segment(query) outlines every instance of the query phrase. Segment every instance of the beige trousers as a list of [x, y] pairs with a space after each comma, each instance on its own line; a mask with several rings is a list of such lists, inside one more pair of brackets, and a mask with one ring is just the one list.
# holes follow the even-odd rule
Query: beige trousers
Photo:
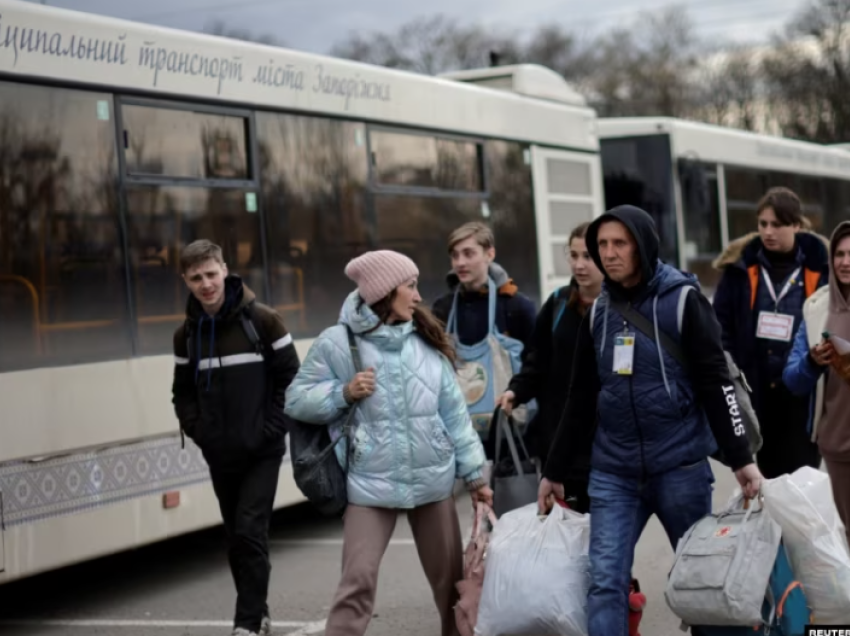
[[[396, 525], [399, 510], [364, 507], [349, 505], [344, 518], [344, 540], [342, 564], [342, 577], [328, 617], [325, 636], [361, 636], [365, 633], [373, 613], [380, 564]], [[463, 546], [454, 498], [450, 497], [443, 501], [409, 510], [408, 515], [419, 557], [428, 580], [440, 615], [442, 636], [458, 636], [453, 610], [459, 596], [454, 585], [462, 578]]]

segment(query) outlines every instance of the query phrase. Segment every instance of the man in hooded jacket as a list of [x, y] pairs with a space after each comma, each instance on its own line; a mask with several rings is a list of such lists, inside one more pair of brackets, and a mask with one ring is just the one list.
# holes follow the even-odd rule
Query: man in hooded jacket
[[[708, 458], [720, 447], [748, 498], [756, 495], [762, 479], [750, 453], [721, 342], [721, 330], [709, 301], [699, 292], [696, 278], [658, 260], [659, 241], [653, 220], [644, 210], [631, 206], [619, 206], [600, 217], [588, 229], [586, 242], [592, 258], [605, 276], [603, 291], [591, 309], [589, 327], [579, 333], [574, 373], [564, 417], [547, 460], [539, 490], [541, 508], [551, 494], [565, 498], [579, 470], [588, 471], [591, 506], [590, 572], [591, 583], [588, 595], [589, 636], [628, 636], [628, 593], [635, 546], [651, 514], [657, 515], [673, 547], [695, 522], [711, 511], [713, 474]], [[617, 307], [634, 309], [655, 327], [655, 339], [630, 324]], [[680, 345], [689, 364], [686, 370], [659, 343], [658, 333], [664, 333]], [[680, 335], [679, 328], [679, 297], [685, 286], [695, 288], [685, 293]], [[590, 456], [590, 466], [577, 466], [576, 458]]]
[[285, 425], [284, 412], [286, 391], [300, 365], [293, 341], [277, 311], [256, 301], [255, 294], [227, 269], [221, 248], [205, 239], [189, 244], [180, 256], [184, 280], [190, 292], [185, 323], [173, 334], [175, 363], [172, 399], [181, 428], [200, 448], [209, 466], [213, 488], [218, 499], [229, 546], [229, 561], [237, 593], [233, 636], [254, 636], [272, 633], [267, 598], [271, 566], [268, 551], [268, 533], [285, 445]]

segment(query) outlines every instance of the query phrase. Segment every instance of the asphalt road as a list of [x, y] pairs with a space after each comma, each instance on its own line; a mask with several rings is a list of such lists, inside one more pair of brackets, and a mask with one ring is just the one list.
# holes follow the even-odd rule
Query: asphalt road
[[[220, 527], [150, 547], [0, 587], [0, 633], [4, 636], [81, 636], [90, 634], [124, 636], [217, 636], [229, 634], [235, 593], [226, 563]], [[327, 610], [339, 578], [342, 522], [325, 520], [304, 505], [278, 512], [273, 519], [271, 552], [273, 567], [269, 604], [276, 624], [274, 634], [295, 636], [322, 635]], [[382, 566], [375, 612], [368, 636], [434, 636], [439, 634], [438, 621], [405, 517], [401, 517]], [[662, 591], [673, 553], [657, 520], [652, 519], [637, 549], [635, 571], [649, 600], [640, 630], [645, 636], [680, 636], [679, 623], [666, 607]], [[731, 471], [715, 463], [715, 506], [725, 503], [735, 486]], [[472, 520], [468, 497], [460, 494], [458, 502], [465, 539]]]

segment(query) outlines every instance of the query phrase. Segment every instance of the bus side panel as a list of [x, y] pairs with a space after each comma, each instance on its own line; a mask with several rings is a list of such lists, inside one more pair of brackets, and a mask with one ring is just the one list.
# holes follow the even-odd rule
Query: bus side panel
[[[209, 480], [179, 489], [179, 505], [165, 510], [164, 491], [58, 516], [45, 518], [7, 526], [4, 534], [9, 557], [5, 570], [0, 569], [0, 585], [29, 576], [135, 548], [220, 524], [221, 520], [217, 501]], [[293, 480], [290, 463], [286, 460], [281, 468], [275, 505], [276, 509], [305, 501]]]

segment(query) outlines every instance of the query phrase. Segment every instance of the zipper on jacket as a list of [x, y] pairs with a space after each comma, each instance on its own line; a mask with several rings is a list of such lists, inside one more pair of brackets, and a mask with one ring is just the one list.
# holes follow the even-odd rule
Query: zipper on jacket
[[644, 445], [644, 441], [641, 427], [640, 427], [634, 400], [633, 387], [633, 377], [629, 376], [629, 392], [633, 416], [638, 434], [641, 458], [642, 474], [645, 482], [647, 475], [645, 455]]
[[[645, 457], [644, 440], [642, 430], [640, 426], [634, 399], [633, 387], [634, 359], [634, 353], [633, 356], [633, 372], [629, 377], [629, 393], [632, 412], [639, 439], [641, 462], [643, 480], [645, 481], [647, 476], [646, 462]], [[624, 318], [624, 330], [628, 330], [629, 326], [628, 322]], [[629, 302], [627, 306], [632, 310], [631, 302]], [[637, 342], [635, 337], [635, 354]]]

